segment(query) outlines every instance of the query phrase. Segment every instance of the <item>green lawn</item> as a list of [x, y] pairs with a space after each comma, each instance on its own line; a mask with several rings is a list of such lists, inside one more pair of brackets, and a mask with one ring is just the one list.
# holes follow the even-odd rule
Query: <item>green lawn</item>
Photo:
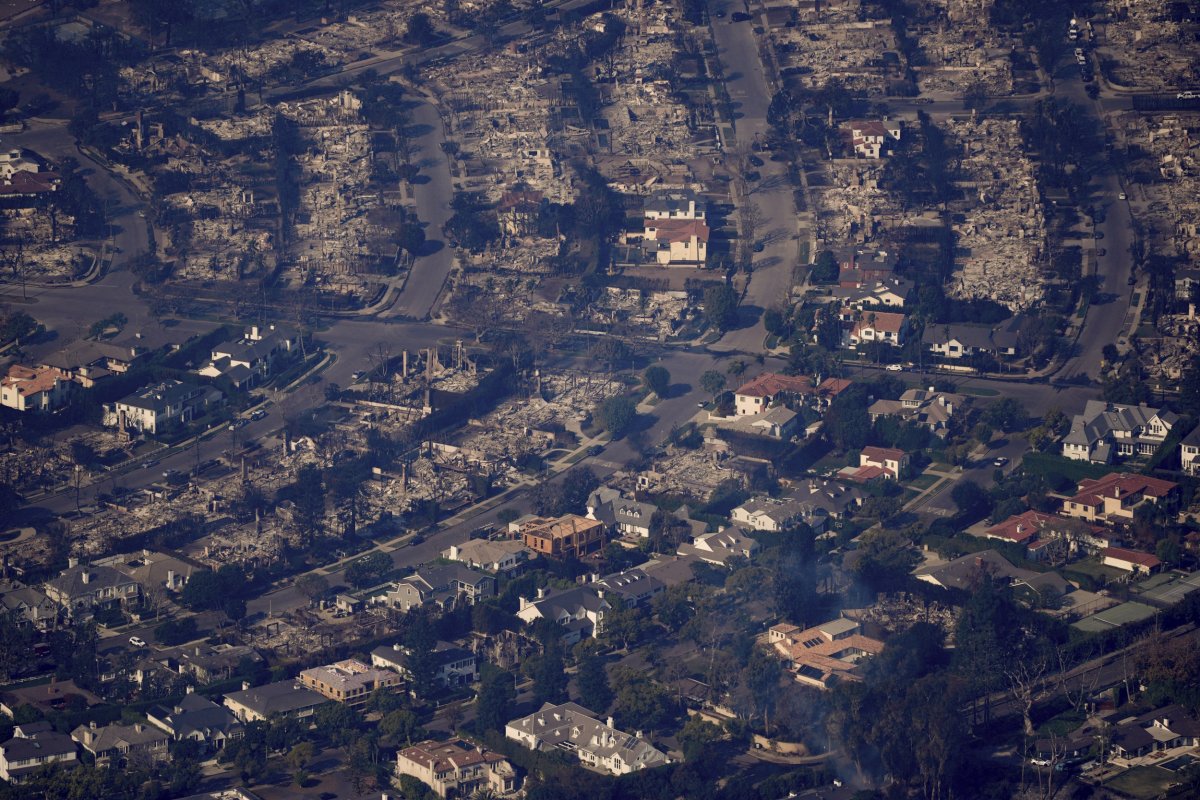
[[1115, 790], [1132, 797], [1150, 799], [1158, 796], [1166, 790], [1175, 780], [1174, 773], [1163, 768], [1152, 766], [1137, 766], [1105, 782], [1104, 786]]
[[1105, 465], [1095, 465], [1085, 462], [1068, 459], [1052, 453], [1031, 453], [1025, 455], [1022, 460], [1022, 467], [1027, 473], [1044, 475], [1052, 480], [1060, 477], [1064, 477], [1076, 483], [1085, 478], [1099, 478], [1114, 471], [1112, 467]]
[[915, 489], [919, 491], [927, 489], [934, 485], [940, 479], [937, 475], [923, 474], [912, 479], [906, 483], [906, 486]]
[[1122, 571], [1118, 569], [1104, 565], [1096, 560], [1086, 559], [1070, 565], [1070, 570], [1077, 572], [1096, 578], [1101, 578], [1107, 581], [1111, 581], [1120, 578], [1126, 574]]

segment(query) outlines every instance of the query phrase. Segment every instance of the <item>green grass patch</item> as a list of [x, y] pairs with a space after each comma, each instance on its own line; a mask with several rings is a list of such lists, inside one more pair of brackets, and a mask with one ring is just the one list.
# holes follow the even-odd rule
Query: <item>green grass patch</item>
[[922, 474], [912, 479], [906, 483], [906, 486], [915, 490], [922, 491], [931, 487], [942, 479], [937, 476], [930, 474]]
[[1037, 736], [1046, 737], [1053, 735], [1060, 737], [1064, 737], [1079, 727], [1086, 719], [1086, 715], [1083, 711], [1068, 710], [1042, 723], [1037, 729]]
[[1076, 483], [1086, 478], [1099, 478], [1112, 472], [1112, 467], [1105, 465], [1096, 465], [1085, 462], [1068, 459], [1056, 454], [1030, 452], [1022, 458], [1022, 467], [1027, 473], [1044, 475], [1052, 486], [1060, 482], [1061, 477]]
[[1100, 579], [1111, 581], [1119, 579], [1126, 575], [1124, 571], [1103, 564], [1096, 560], [1086, 559], [1070, 565], [1070, 571], [1088, 576], [1095, 580]]
[[807, 239], [800, 243], [799, 252], [799, 256], [800, 264], [807, 265], [810, 263], [810, 243]]
[[568, 465], [574, 465], [587, 456], [587, 449], [581, 449], [566, 459], [564, 463]]
[[982, 387], [961, 386], [956, 389], [956, 392], [965, 395], [979, 397], [996, 397], [1000, 395], [1000, 391]]
[[1165, 792], [1170, 785], [1176, 781], [1175, 775], [1169, 770], [1154, 766], [1137, 766], [1105, 782], [1104, 786], [1139, 800], [1154, 798]]

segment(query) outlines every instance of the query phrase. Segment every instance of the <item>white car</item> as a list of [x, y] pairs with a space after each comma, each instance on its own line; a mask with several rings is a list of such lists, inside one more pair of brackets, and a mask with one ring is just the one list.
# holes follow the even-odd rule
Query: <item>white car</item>
[[129, 639], [130, 644], [136, 647], [145, 647], [147, 642], [139, 637], [135, 636], [131, 636]]
[[1123, 201], [1127, 200], [1127, 196], [1126, 193], [1122, 192], [1118, 194], [1119, 200]]
[[894, 363], [886, 366], [886, 371], [899, 372], [903, 371], [903, 365], [898, 363]]

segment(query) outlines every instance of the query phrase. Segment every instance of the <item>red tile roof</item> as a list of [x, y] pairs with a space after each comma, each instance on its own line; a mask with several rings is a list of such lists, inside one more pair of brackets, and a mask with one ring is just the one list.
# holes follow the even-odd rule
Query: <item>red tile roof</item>
[[780, 393], [807, 394], [815, 393], [817, 389], [812, 386], [810, 380], [805, 377], [790, 376], [768, 372], [759, 375], [736, 390], [735, 395], [762, 397], [772, 397]]
[[1159, 567], [1162, 562], [1156, 556], [1144, 552], [1114, 547], [1107, 547], [1102, 552], [1102, 556], [1106, 558], [1113, 558], [1142, 566], [1151, 569]]
[[868, 465], [864, 465], [849, 473], [841, 473], [845, 478], [856, 482], [865, 483], [874, 479], [892, 475], [891, 471], [878, 466]]
[[861, 453], [872, 461], [879, 462], [883, 462], [887, 460], [902, 461], [906, 455], [905, 451], [894, 448], [884, 448], [872, 446], [867, 446], [862, 449]]
[[[878, 331], [897, 333], [902, 329], [906, 318], [904, 314], [888, 312], [859, 312], [852, 331], [856, 334], [866, 328], [870, 327]], [[871, 324], [872, 315], [875, 321]]]
[[1079, 483], [1077, 494], [1069, 501], [1090, 506], [1098, 506], [1103, 498], [1117, 498], [1123, 495], [1141, 493], [1146, 496], [1156, 498], [1165, 497], [1178, 487], [1177, 483], [1137, 474], [1111, 473], [1099, 479], [1084, 479]]
[[14, 173], [0, 184], [0, 195], [18, 195], [44, 193], [56, 191], [60, 178], [57, 173], [48, 172], [33, 173], [23, 170]]
[[678, 219], [663, 219], [646, 220], [645, 227], [656, 229], [656, 239], [660, 241], [675, 242], [681, 242], [690, 241], [693, 236], [701, 242], [708, 242], [710, 231], [706, 223], [702, 220]]

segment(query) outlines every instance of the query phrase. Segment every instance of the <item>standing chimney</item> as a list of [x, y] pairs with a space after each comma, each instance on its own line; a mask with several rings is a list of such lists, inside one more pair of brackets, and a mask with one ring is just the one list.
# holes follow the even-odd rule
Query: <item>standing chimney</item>
[[409, 372], [408, 353], [406, 348], [402, 352], [402, 376], [404, 379], [408, 379]]

